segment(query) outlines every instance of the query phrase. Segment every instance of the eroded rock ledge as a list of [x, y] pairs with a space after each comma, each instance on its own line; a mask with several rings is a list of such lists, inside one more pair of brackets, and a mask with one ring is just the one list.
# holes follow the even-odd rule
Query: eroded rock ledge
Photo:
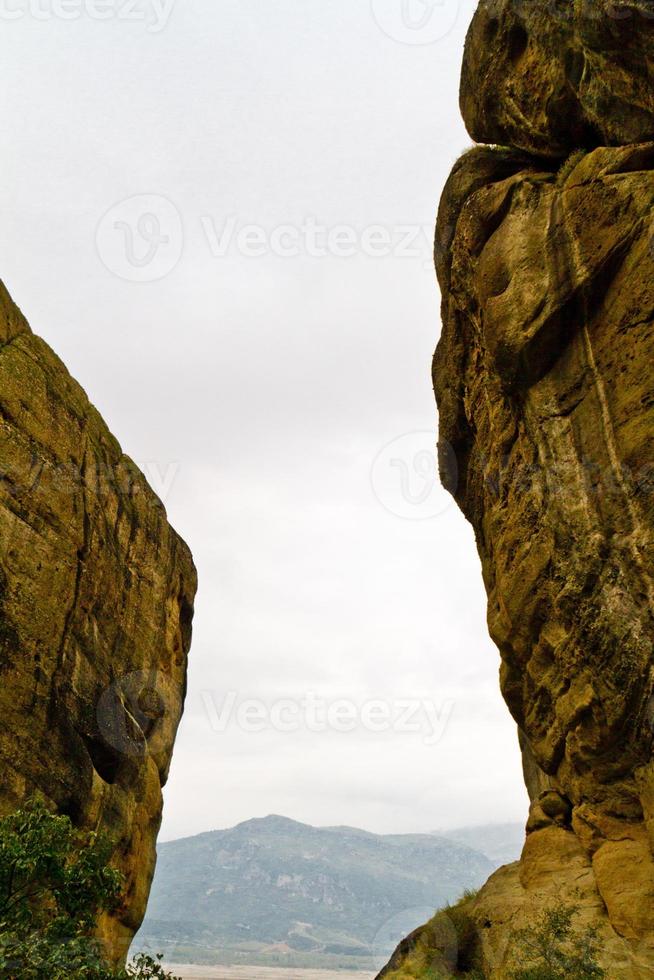
[[144, 913], [155, 861], [155, 843], [161, 817], [162, 795], [184, 699], [196, 575], [189, 550], [169, 526], [163, 506], [131, 460], [127, 458], [88, 399], [50, 348], [33, 333], [0, 283], [0, 715], [0, 812], [8, 812], [38, 792], [83, 829], [104, 829], [116, 842], [114, 861], [127, 877], [125, 907], [101, 926], [111, 958], [121, 960]]
[[[580, 908], [577, 926], [594, 925], [601, 936], [601, 961], [611, 980], [654, 977], [654, 493], [654, 85], [654, 7], [641, 2], [581, 3], [482, 0], [469, 33], [463, 67], [461, 105], [470, 133], [477, 140], [509, 146], [475, 147], [457, 162], [442, 197], [436, 239], [436, 264], [442, 292], [442, 335], [434, 361], [434, 385], [440, 413], [441, 477], [474, 528], [488, 597], [488, 628], [501, 653], [501, 688], [518, 728], [531, 806], [522, 861], [498, 871], [465, 910], [475, 929], [464, 956], [474, 947], [488, 979], [510, 976], [514, 934], [559, 900]], [[421, 976], [403, 971], [430, 935], [420, 931], [398, 952], [384, 977]]]

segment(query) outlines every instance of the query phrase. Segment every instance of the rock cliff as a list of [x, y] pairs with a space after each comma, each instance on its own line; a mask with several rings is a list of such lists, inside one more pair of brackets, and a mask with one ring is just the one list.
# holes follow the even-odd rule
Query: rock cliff
[[50, 348], [33, 333], [0, 283], [0, 811], [8, 812], [38, 793], [82, 828], [105, 830], [115, 842], [114, 864], [125, 874], [127, 886], [123, 908], [100, 925], [111, 958], [119, 962], [143, 917], [155, 861], [155, 843], [161, 816], [162, 794], [183, 702], [196, 577], [190, 552], [167, 523], [165, 509], [134, 464], [127, 458], [88, 399]]
[[[561, 900], [579, 908], [578, 924], [595, 926], [601, 939], [600, 960], [611, 980], [654, 977], [654, 648], [654, 383], [654, 141], [654, 56], [654, 9], [639, 0], [607, 3], [482, 0], [470, 28], [463, 63], [461, 107], [474, 139], [506, 146], [475, 147], [457, 162], [443, 193], [436, 236], [436, 264], [442, 291], [442, 335], [434, 361], [434, 383], [440, 414], [441, 477], [475, 530], [488, 598], [488, 628], [501, 653], [501, 690], [518, 727], [531, 806], [522, 861], [498, 871], [465, 910], [474, 935], [466, 937], [489, 979], [511, 975], [515, 930], [532, 925], [539, 911]], [[385, 976], [401, 977], [415, 951], [420, 934], [401, 947]]]

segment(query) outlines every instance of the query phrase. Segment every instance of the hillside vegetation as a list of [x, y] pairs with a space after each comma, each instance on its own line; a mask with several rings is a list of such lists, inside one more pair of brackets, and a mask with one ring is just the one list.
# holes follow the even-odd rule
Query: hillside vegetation
[[146, 920], [137, 941], [143, 946], [166, 950], [168, 960], [202, 962], [216, 961], [335, 965], [382, 965], [403, 935], [431, 917], [435, 909], [458, 897], [464, 889], [477, 887], [495, 867], [486, 856], [461, 843], [433, 835], [380, 836], [347, 827], [314, 828], [279, 816], [245, 822], [230, 830], [216, 831], [159, 846], [159, 861]]

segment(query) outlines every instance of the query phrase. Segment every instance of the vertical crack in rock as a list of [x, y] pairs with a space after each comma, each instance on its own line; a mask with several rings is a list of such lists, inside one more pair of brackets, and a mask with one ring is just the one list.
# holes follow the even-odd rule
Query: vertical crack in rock
[[80, 588], [81, 581], [89, 551], [90, 521], [86, 503], [88, 437], [84, 435], [85, 442], [80, 470], [81, 475], [79, 501], [82, 511], [81, 519], [82, 533], [82, 542], [77, 551], [76, 558], [75, 577], [71, 599], [64, 620], [59, 650], [58, 662], [56, 670], [60, 671], [64, 664], [66, 653], [66, 648], [74, 616], [79, 602]]

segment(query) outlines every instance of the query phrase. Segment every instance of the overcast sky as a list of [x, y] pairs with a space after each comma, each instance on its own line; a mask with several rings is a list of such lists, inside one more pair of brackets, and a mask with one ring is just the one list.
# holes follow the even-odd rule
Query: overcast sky
[[0, 0], [0, 32], [4, 77], [1, 277], [37, 332], [55, 348], [165, 501], [170, 519], [193, 550], [200, 577], [187, 706], [166, 793], [164, 840], [275, 812], [316, 824], [350, 824], [381, 832], [410, 832], [526, 817], [514, 724], [498, 693], [498, 656], [485, 628], [485, 601], [472, 531], [434, 482], [432, 453], [437, 431], [429, 364], [439, 331], [439, 296], [431, 263], [431, 238], [438, 198], [452, 163], [469, 144], [457, 109], [458, 67], [472, 3], [460, 0], [125, 0]]

